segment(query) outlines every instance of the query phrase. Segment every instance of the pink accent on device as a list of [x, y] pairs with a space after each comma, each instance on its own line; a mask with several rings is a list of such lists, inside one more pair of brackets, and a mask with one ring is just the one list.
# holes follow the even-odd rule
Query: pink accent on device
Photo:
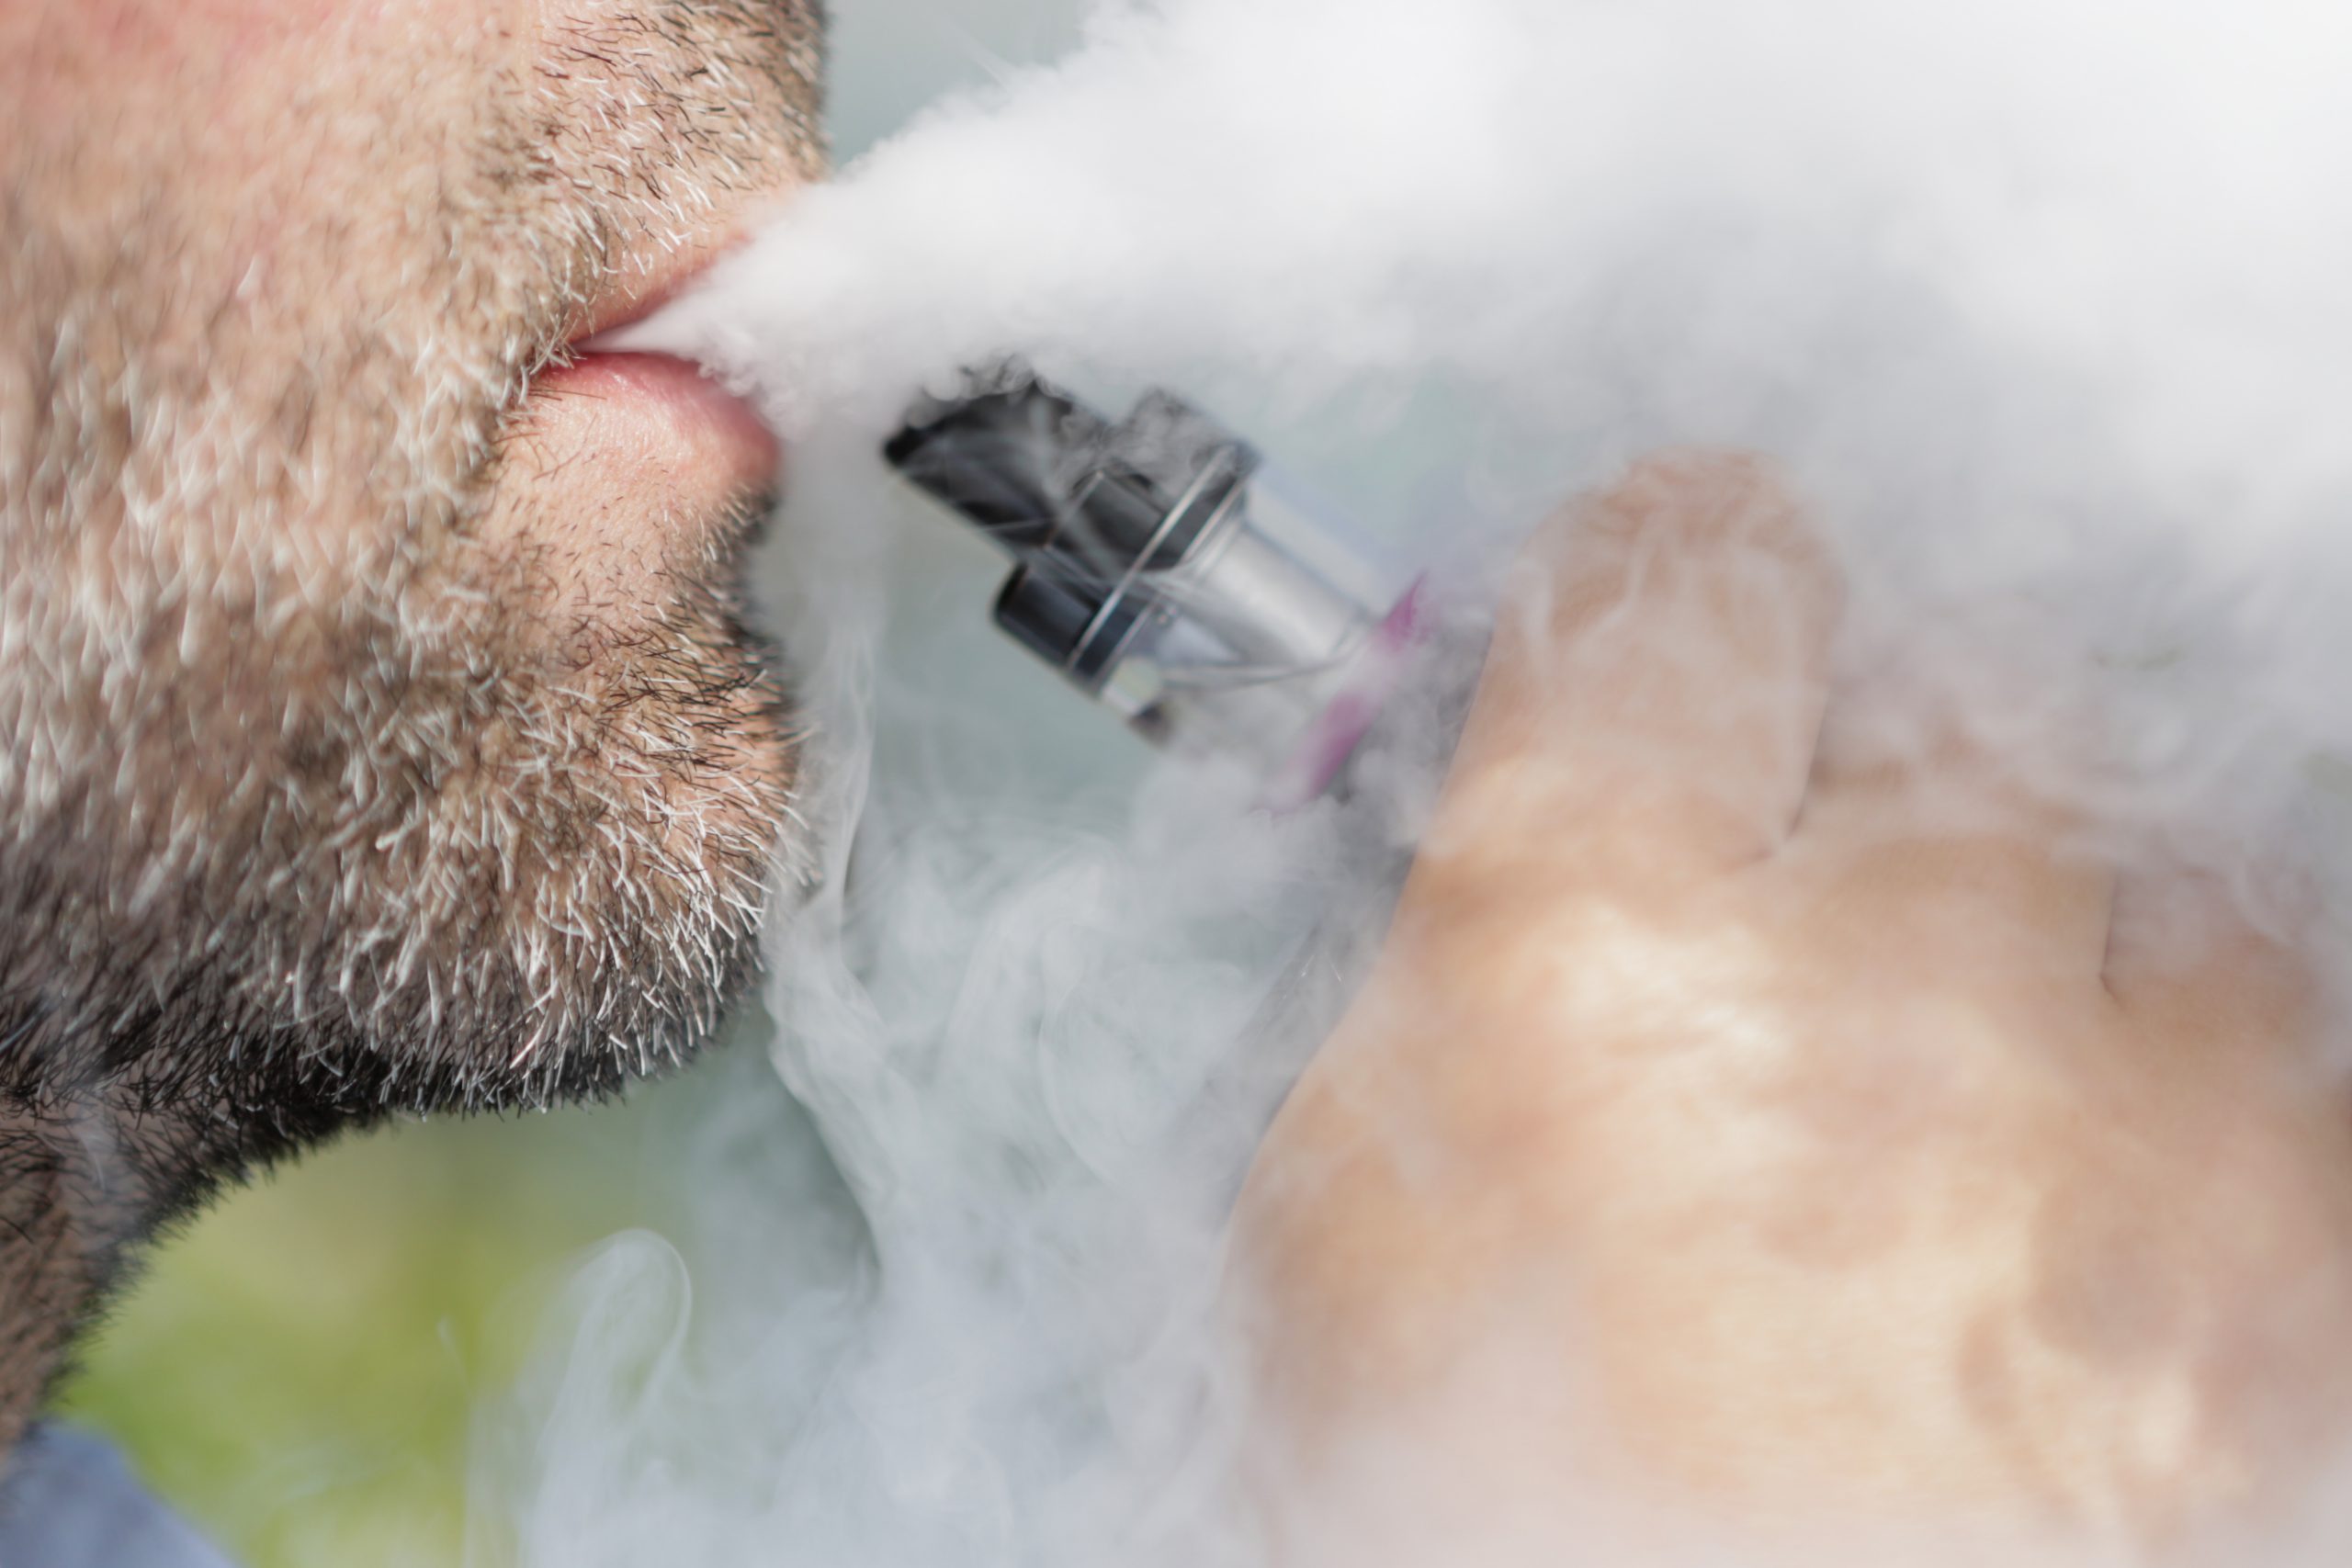
[[1262, 807], [1281, 815], [1300, 809], [1326, 793], [1339, 777], [1397, 689], [1429, 632], [1423, 602], [1427, 578], [1418, 578], [1370, 635], [1351, 665], [1342, 687], [1310, 727], [1301, 743], [1277, 773], [1261, 801]]

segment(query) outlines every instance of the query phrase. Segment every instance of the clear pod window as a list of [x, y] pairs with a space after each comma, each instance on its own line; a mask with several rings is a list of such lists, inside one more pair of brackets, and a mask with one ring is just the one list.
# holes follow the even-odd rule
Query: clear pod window
[[1158, 745], [1239, 755], [1257, 768], [1273, 795], [1306, 797], [1327, 788], [1374, 717], [1395, 660], [1417, 635], [1414, 593], [1392, 603], [1375, 588], [1368, 557], [1344, 526], [1306, 506], [1249, 445], [1166, 392], [1148, 393], [1125, 420], [1113, 424], [1016, 364], [974, 377], [963, 398], [919, 404], [884, 450], [899, 472], [1007, 550], [1016, 563], [994, 611], [1001, 627]]

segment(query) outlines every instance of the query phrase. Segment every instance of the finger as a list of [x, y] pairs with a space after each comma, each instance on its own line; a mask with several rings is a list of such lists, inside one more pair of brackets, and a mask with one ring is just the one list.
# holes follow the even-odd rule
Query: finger
[[1856, 919], [1875, 924], [1894, 920], [1953, 962], [1970, 953], [1996, 955], [2005, 974], [2027, 967], [2074, 982], [2097, 979], [2107, 957], [2114, 890], [2113, 854], [2080, 803], [2086, 773], [2053, 757], [2066, 743], [2047, 734], [1996, 739], [1950, 714], [1921, 723], [1918, 694], [1883, 688], [1868, 694], [1844, 692], [1827, 722], [1796, 836], [1795, 863], [1831, 879]]
[[2316, 1017], [2320, 989], [2296, 929], [2308, 913], [2294, 896], [2174, 866], [2138, 868], [2120, 881], [2104, 968], [2107, 987], [2125, 1010], [2172, 1040], [2198, 1042], [2224, 1052], [2233, 1043], [2273, 1042], [2305, 1031]]
[[1783, 839], [1803, 794], [1824, 704], [1828, 650], [1841, 599], [1841, 580], [1825, 547], [1770, 469], [1753, 457], [1680, 453], [1643, 462], [1614, 489], [1540, 531], [1510, 577], [1484, 678], [1443, 798], [1423, 847], [1424, 864], [1478, 866], [1499, 856], [1524, 871], [1564, 876], [1714, 871], [1766, 855]]

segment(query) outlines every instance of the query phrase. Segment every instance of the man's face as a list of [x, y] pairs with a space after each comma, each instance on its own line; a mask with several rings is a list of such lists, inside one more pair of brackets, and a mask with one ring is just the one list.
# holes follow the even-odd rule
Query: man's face
[[63, 1135], [155, 1209], [217, 1167], [268, 1153], [378, 1107], [513, 1104], [601, 1086], [701, 1036], [750, 963], [761, 892], [794, 777], [781, 694], [736, 613], [736, 557], [775, 467], [770, 439], [734, 400], [666, 360], [571, 355], [566, 346], [641, 311], [818, 166], [819, 0], [0, 0], [0, 1065], [20, 1110], [0, 1125], [0, 1155], [20, 1166]]

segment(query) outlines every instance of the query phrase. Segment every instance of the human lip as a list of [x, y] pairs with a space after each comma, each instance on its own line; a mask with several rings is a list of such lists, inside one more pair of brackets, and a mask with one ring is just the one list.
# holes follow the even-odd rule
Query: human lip
[[577, 316], [577, 330], [562, 353], [532, 378], [531, 392], [536, 399], [593, 399], [604, 435], [636, 450], [651, 468], [691, 467], [704, 481], [722, 481], [730, 491], [763, 487], [772, 479], [781, 457], [779, 442], [751, 402], [688, 360], [664, 354], [601, 346], [609, 335], [649, 316], [697, 280], [740, 237], [684, 242], [618, 264], [603, 289]]
[[575, 353], [590, 352], [594, 340], [644, 320], [694, 284], [718, 262], [742, 244], [746, 234], [740, 231], [707, 236], [685, 238], [647, 251], [624, 254], [616, 262], [596, 295], [575, 316], [567, 345]]
[[588, 352], [541, 371], [532, 383], [535, 399], [592, 399], [605, 439], [628, 449], [650, 468], [686, 470], [733, 493], [764, 487], [773, 478], [782, 455], [779, 441], [751, 403], [689, 361], [665, 355], [638, 352]]

